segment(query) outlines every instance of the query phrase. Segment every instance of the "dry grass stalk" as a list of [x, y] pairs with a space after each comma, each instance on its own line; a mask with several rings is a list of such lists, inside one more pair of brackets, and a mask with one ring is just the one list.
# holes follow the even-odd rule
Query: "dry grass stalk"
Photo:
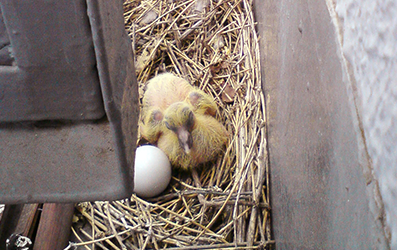
[[266, 142], [266, 128], [264, 99], [261, 87], [258, 38], [255, 32], [255, 24], [252, 9], [252, 0], [191, 0], [185, 1], [155, 0], [143, 0], [141, 1], [126, 1], [124, 5], [126, 28], [131, 38], [136, 58], [136, 67], [141, 96], [146, 81], [155, 75], [164, 71], [172, 72], [185, 78], [215, 98], [220, 110], [219, 120], [223, 122], [230, 133], [229, 145], [218, 161], [207, 164], [198, 170], [196, 178], [190, 173], [174, 171], [173, 178], [168, 190], [160, 197], [144, 200], [134, 195], [128, 200], [108, 202], [81, 203], [77, 207], [87, 224], [73, 229], [81, 242], [74, 245], [100, 249], [262, 249], [274, 243], [270, 239], [268, 173]]

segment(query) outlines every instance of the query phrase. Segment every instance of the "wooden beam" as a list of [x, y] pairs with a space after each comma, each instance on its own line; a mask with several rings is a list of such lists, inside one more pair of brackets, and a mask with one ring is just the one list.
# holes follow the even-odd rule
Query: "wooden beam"
[[52, 250], [63, 249], [67, 246], [71, 230], [72, 219], [74, 210], [74, 204], [47, 203], [44, 203], [42, 213], [37, 231], [37, 235], [34, 242], [34, 246], [33, 250]]

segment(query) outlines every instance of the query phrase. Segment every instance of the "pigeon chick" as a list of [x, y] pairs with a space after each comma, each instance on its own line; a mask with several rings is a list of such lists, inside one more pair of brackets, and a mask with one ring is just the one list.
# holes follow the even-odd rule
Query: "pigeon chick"
[[156, 145], [158, 138], [166, 128], [163, 123], [163, 112], [173, 103], [185, 100], [189, 92], [193, 90], [187, 81], [170, 73], [163, 73], [155, 77], [148, 81], [142, 102], [141, 116], [141, 120], [139, 125], [141, 134], [142, 137], [152, 144]]
[[171, 105], [164, 115], [164, 121], [165, 125], [168, 129], [168, 131], [164, 131], [158, 139], [157, 146], [164, 151], [173, 165], [186, 169], [194, 168], [198, 165], [212, 160], [221, 153], [227, 142], [228, 134], [224, 126], [213, 117], [208, 115], [197, 114], [193, 112], [190, 105], [185, 102], [179, 102]]
[[207, 114], [213, 116], [215, 116], [217, 112], [217, 106], [211, 97], [199, 89], [191, 85], [184, 79], [176, 76], [171, 73], [160, 74], [148, 81], [142, 102], [140, 129], [142, 137], [154, 145], [165, 127], [158, 123], [162, 120], [162, 115], [170, 105], [176, 102], [186, 101], [191, 104], [193, 112], [200, 114]]
[[208, 114], [214, 116], [217, 111], [217, 107], [214, 101], [210, 96], [200, 89], [189, 84], [185, 79], [178, 77], [171, 73], [160, 74], [148, 81], [143, 99], [143, 114], [147, 113], [147, 109], [151, 107], [158, 107], [160, 111], [164, 112], [166, 108], [174, 102], [185, 101], [189, 102], [193, 107], [194, 110], [201, 114]]
[[225, 127], [214, 118], [217, 112], [217, 107], [212, 98], [202, 91], [197, 88], [192, 86], [185, 80], [169, 73], [164, 73], [155, 77], [148, 82], [146, 92], [144, 93], [142, 109], [142, 120], [140, 124], [140, 128], [142, 137], [152, 144], [156, 145], [165, 152], [173, 165], [177, 165], [186, 169], [211, 160], [222, 151], [227, 139], [227, 133]]
[[148, 109], [154, 107], [158, 108], [162, 113], [172, 104], [176, 102], [184, 101], [190, 92], [196, 89], [192, 86], [184, 79], [176, 76], [171, 73], [164, 73], [160, 74], [148, 81], [142, 102], [142, 113], [147, 115]]

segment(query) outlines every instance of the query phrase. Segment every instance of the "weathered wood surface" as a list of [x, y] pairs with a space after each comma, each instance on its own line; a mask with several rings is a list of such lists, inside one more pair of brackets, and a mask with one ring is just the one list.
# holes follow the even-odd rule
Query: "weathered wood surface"
[[32, 242], [34, 250], [48, 250], [63, 249], [67, 246], [71, 230], [70, 231], [74, 209], [74, 204], [70, 203], [48, 203], [42, 204], [34, 203], [36, 204], [12, 205], [7, 205], [1, 218], [0, 223], [0, 250], [13, 249], [15, 246], [12, 240], [7, 249], [6, 244], [7, 240], [12, 239], [12, 235], [25, 236]]
[[47, 203], [43, 204], [43, 209], [39, 225], [37, 231], [37, 235], [35, 239], [33, 250], [47, 250], [64, 249], [68, 245], [69, 237], [71, 232], [70, 227], [71, 229], [72, 220], [74, 209], [74, 204]]
[[377, 184], [372, 179], [370, 167], [362, 139], [350, 84], [339, 57], [340, 53], [333, 25], [325, 1], [308, 0], [288, 1], [269, 0], [271, 1], [256, 1], [255, 8], [261, 42], [263, 83], [266, 99], [268, 123], [268, 133], [271, 185], [271, 199], [273, 230], [277, 249], [388, 249], [383, 232], [382, 223], [382, 211], [375, 202], [377, 198]]
[[[71, 202], [91, 200], [111, 200], [129, 197], [133, 189], [133, 170], [139, 110], [138, 88], [133, 65], [131, 42], [124, 29], [123, 9], [122, 2], [117, 0], [95, 1], [20, 1], [0, 0], [0, 5], [6, 26], [15, 31], [10, 37], [11, 46], [15, 49], [16, 66], [0, 66], [0, 202], [6, 204], [61, 202]], [[41, 78], [32, 77], [42, 84], [37, 85], [25, 83], [20, 86], [18, 81], [23, 79], [17, 75], [27, 68], [41, 74], [43, 69], [50, 70], [55, 65], [62, 74], [57, 71], [46, 74]], [[53, 119], [72, 119], [76, 116], [86, 119], [95, 119], [103, 117], [105, 109], [107, 118], [90, 122], [53, 121]], [[80, 83], [86, 74], [93, 76], [96, 92]], [[57, 27], [70, 33], [52, 35]], [[33, 45], [29, 51], [16, 51], [27, 44]], [[92, 113], [74, 103], [76, 100]], [[24, 36], [25, 32], [33, 26], [34, 30]], [[47, 28], [50, 34], [38, 34]], [[74, 85], [64, 84], [66, 80], [71, 80]], [[55, 73], [55, 79], [46, 79]], [[101, 107], [101, 112], [95, 111], [97, 106]], [[38, 23], [28, 22], [38, 18]], [[66, 9], [62, 11], [56, 11], [61, 7]], [[62, 99], [55, 98], [61, 93]], [[49, 121], [31, 122], [44, 119]], [[52, 22], [55, 26], [46, 27]], [[95, 105], [89, 101], [95, 99]], [[36, 102], [37, 95], [41, 101]], [[18, 106], [12, 106], [18, 101]], [[28, 122], [14, 123], [27, 120]], [[71, 108], [74, 115], [70, 115]], [[55, 104], [46, 99], [51, 99]], [[77, 77], [79, 81], [73, 81]]]

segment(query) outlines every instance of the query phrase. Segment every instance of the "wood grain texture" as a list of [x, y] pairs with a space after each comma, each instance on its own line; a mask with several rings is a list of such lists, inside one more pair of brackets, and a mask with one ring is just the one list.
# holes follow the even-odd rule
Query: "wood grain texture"
[[38, 211], [40, 204], [34, 203], [35, 204], [13, 205], [6, 205], [0, 220], [0, 250], [6, 249], [6, 240], [9, 239], [12, 234], [16, 234], [28, 237], [31, 240], [37, 227]]
[[346, 80], [346, 75], [341, 63], [333, 25], [325, 1], [303, 0], [294, 1], [290, 0], [283, 1], [271, 0], [266, 2], [256, 1], [256, 14], [261, 42], [263, 84], [265, 93], [267, 108], [271, 190], [271, 199], [273, 230], [277, 249], [387, 249], [387, 243], [385, 239], [378, 214], [374, 214], [370, 207], [374, 202], [372, 189], [376, 188], [369, 173], [369, 165], [358, 124], [354, 103], [349, 91], [350, 86]]
[[34, 246], [33, 250], [59, 250], [63, 249], [67, 246], [71, 230], [70, 231], [74, 209], [74, 204], [44, 203], [39, 225], [37, 230], [37, 234], [34, 242]]

